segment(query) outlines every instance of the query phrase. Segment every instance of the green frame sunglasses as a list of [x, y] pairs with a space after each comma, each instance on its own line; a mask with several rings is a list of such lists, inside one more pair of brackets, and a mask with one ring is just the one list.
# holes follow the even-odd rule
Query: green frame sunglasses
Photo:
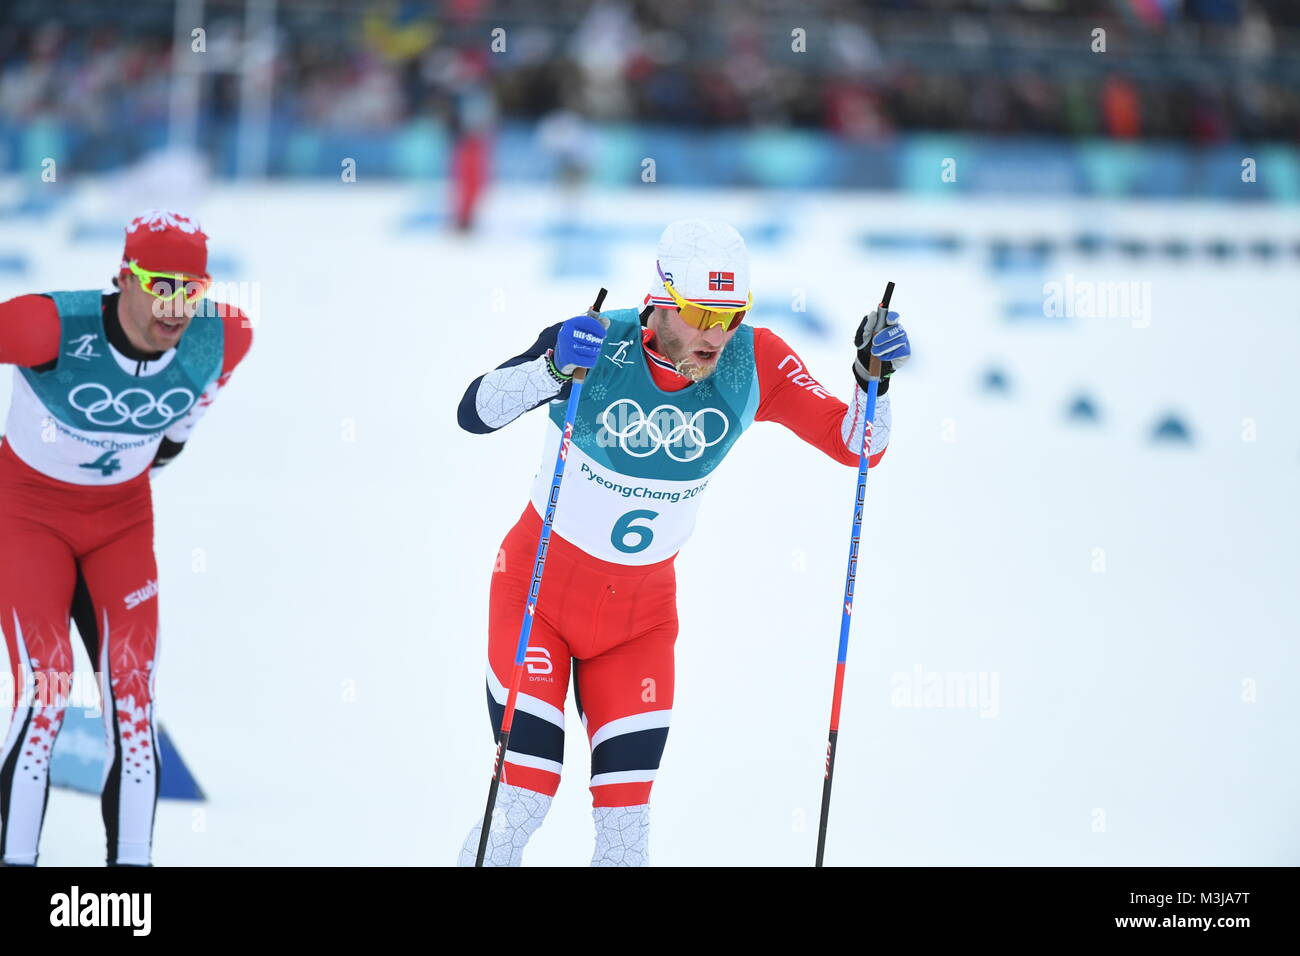
[[[178, 296], [185, 292], [185, 302], [190, 303], [197, 302], [205, 296], [211, 284], [211, 279], [189, 276], [182, 273], [166, 272], [158, 272], [144, 269], [132, 260], [128, 265], [131, 272], [139, 279], [142, 289], [158, 299], [165, 301], [173, 300]], [[167, 282], [171, 291], [164, 293], [155, 287], [156, 282]]]

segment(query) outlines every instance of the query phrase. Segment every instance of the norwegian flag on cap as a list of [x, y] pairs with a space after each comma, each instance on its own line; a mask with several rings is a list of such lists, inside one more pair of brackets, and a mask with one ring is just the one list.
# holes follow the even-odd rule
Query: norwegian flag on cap
[[121, 268], [126, 269], [131, 261], [149, 271], [178, 273], [208, 279], [206, 237], [196, 219], [171, 210], [154, 209], [137, 216], [126, 227], [126, 238]]
[[669, 223], [659, 239], [655, 278], [643, 303], [665, 308], [675, 308], [675, 301], [664, 284], [666, 279], [681, 297], [706, 308], [737, 309], [746, 307], [750, 297], [749, 256], [742, 237], [731, 224], [715, 220], [691, 219]]

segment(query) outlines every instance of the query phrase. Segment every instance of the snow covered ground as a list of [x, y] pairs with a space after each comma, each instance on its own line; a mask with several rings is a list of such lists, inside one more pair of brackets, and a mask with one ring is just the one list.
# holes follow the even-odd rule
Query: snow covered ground
[[[866, 551], [849, 659], [827, 864], [1300, 864], [1298, 717], [1300, 382], [1300, 272], [1294, 259], [1059, 254], [1049, 261], [992, 268], [987, 239], [1057, 241], [1085, 233], [1167, 240], [1297, 238], [1293, 210], [1156, 203], [913, 201], [887, 196], [677, 192], [658, 185], [586, 196], [575, 207], [544, 191], [494, 192], [480, 234], [462, 240], [431, 225], [441, 198], [420, 188], [357, 184], [213, 188], [195, 205], [224, 278], [256, 283], [254, 349], [185, 452], [155, 485], [163, 631], [158, 713], [211, 801], [159, 805], [156, 864], [449, 864], [484, 803], [493, 752], [483, 690], [489, 576], [500, 540], [521, 509], [542, 448], [540, 412], [487, 437], [459, 432], [454, 409], [470, 379], [531, 343], [538, 329], [584, 310], [603, 284], [611, 307], [639, 305], [653, 270], [655, 236], [672, 217], [730, 218], [751, 241], [757, 321], [785, 335], [831, 392], [849, 395], [852, 329], [889, 279], [918, 356], [895, 380], [892, 448], [869, 482]], [[773, 423], [757, 424], [715, 474], [695, 536], [679, 558], [678, 690], [672, 729], [652, 801], [652, 864], [808, 865], [813, 861], [854, 476]], [[0, 295], [103, 285], [117, 262], [128, 204], [107, 185], [89, 183], [49, 217], [0, 217]], [[571, 703], [565, 781], [525, 863], [585, 866], [592, 844], [586, 741]], [[104, 859], [97, 800], [56, 789], [46, 817], [41, 863], [94, 865]], [[1120, 316], [1023, 317], [1050, 282], [1133, 281], [1140, 297]], [[904, 243], [863, 243], [873, 231], [956, 237], [961, 249], [948, 255]], [[1193, 442], [1152, 444], [1150, 431], [1169, 414], [1186, 424]], [[1099, 422], [1068, 421], [1064, 409], [1082, 393], [1097, 407]], [[995, 367], [1009, 384], [1003, 393], [980, 386]]]

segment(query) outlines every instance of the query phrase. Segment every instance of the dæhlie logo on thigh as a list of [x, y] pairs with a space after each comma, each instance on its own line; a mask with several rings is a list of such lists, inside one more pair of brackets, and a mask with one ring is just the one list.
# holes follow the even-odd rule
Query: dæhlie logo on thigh
[[537, 647], [530, 645], [526, 648], [525, 663], [531, 679], [544, 679], [550, 681], [554, 679], [543, 675], [550, 675], [553, 670], [549, 649], [542, 647]]

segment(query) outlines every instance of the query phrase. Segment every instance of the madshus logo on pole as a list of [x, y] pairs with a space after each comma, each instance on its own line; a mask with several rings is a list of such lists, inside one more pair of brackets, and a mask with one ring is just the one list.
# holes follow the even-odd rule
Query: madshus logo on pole
[[726, 414], [717, 408], [702, 408], [689, 416], [681, 409], [671, 404], [660, 404], [646, 413], [634, 399], [624, 398], [612, 402], [600, 415], [601, 430], [596, 443], [603, 447], [616, 445], [629, 455], [640, 458], [649, 457], [662, 449], [670, 458], [680, 462], [689, 462], [700, 458], [705, 449], [719, 443], [728, 434], [730, 422]]

